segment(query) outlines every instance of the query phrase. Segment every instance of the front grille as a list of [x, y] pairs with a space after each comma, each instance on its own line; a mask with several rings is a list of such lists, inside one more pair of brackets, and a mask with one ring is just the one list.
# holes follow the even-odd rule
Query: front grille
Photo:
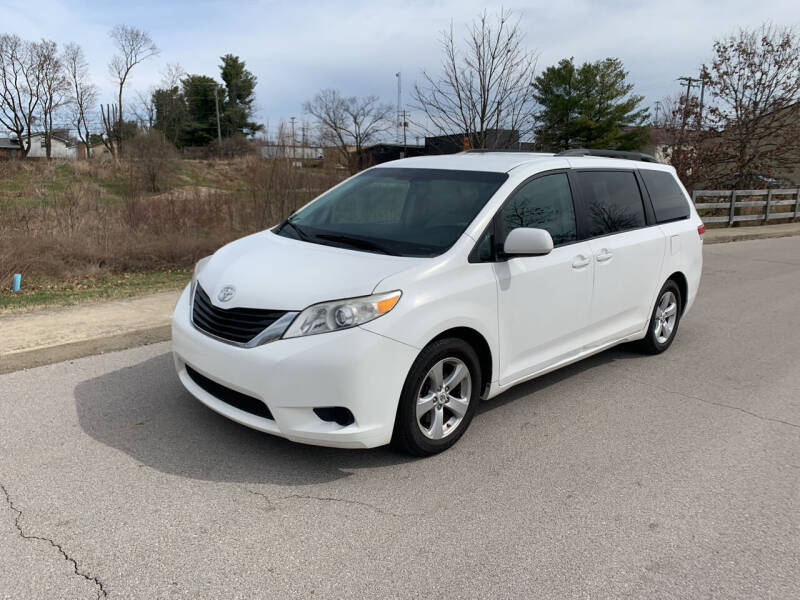
[[238, 343], [245, 344], [249, 342], [270, 325], [284, 315], [286, 311], [281, 311], [245, 308], [222, 309], [213, 305], [208, 295], [198, 283], [196, 287], [193, 305], [193, 320], [196, 327], [210, 334], [222, 339]]
[[274, 419], [268, 407], [260, 400], [254, 397], [238, 392], [208, 378], [186, 365], [186, 370], [190, 378], [200, 387], [205, 391], [219, 400], [238, 409], [256, 416], [272, 420]]

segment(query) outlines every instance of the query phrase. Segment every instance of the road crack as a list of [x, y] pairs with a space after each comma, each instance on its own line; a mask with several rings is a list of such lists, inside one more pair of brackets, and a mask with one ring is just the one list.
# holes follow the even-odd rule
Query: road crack
[[66, 552], [62, 546], [50, 538], [33, 535], [26, 533], [20, 524], [23, 513], [13, 502], [4, 484], [0, 483], [0, 489], [2, 489], [6, 502], [10, 509], [16, 513], [14, 521], [14, 525], [21, 538], [27, 540], [34, 540], [47, 542], [61, 554], [63, 558], [71, 564], [75, 575], [82, 577], [97, 587], [97, 598], [107, 598], [108, 594], [102, 582], [96, 577], [90, 575], [80, 569], [76, 560]]
[[673, 390], [670, 390], [654, 384], [638, 381], [639, 384], [657, 389], [661, 391], [688, 399], [698, 401], [706, 404], [729, 409], [740, 412], [760, 420], [773, 422], [795, 428], [800, 430], [800, 425], [792, 422], [772, 417], [765, 416], [740, 407], [710, 400], [697, 396]]
[[279, 502], [290, 500], [314, 500], [324, 502], [348, 504], [368, 508], [378, 513], [398, 517], [403, 517], [400, 514], [394, 513], [376, 505], [360, 501], [333, 497], [309, 495], [297, 494], [292, 494], [273, 498], [261, 492], [245, 487], [243, 489], [251, 494], [259, 496], [265, 499], [270, 507]]

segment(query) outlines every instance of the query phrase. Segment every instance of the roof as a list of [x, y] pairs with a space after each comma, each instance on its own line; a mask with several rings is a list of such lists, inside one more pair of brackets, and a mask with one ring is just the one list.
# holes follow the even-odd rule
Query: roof
[[[71, 143], [70, 139], [59, 134], [54, 133], [50, 137], [52, 139], [61, 141], [68, 145]], [[43, 132], [32, 132], [30, 135], [31, 138], [43, 137], [46, 134]], [[23, 139], [27, 139], [27, 134], [23, 134]], [[14, 140], [18, 139], [15, 136]]]
[[525, 152], [470, 152], [453, 154], [422, 156], [383, 163], [381, 167], [422, 168], [479, 171], [492, 172], [507, 172], [523, 164], [548, 161], [553, 158], [553, 154]]
[[[58, 140], [66, 144], [66, 145], [70, 145], [73, 141], [66, 137], [62, 135], [54, 133], [50, 137], [54, 140]], [[41, 137], [45, 135], [43, 132], [32, 133], [31, 137]]]
[[473, 151], [454, 154], [425, 156], [403, 159], [384, 163], [377, 167], [408, 168], [420, 168], [498, 172], [506, 173], [520, 166], [539, 166], [547, 169], [547, 163], [555, 163], [551, 168], [563, 168], [567, 166], [574, 168], [621, 168], [663, 170], [668, 171], [672, 169], [669, 165], [616, 158], [589, 156], [559, 156], [549, 153], [521, 152], [477, 152]]

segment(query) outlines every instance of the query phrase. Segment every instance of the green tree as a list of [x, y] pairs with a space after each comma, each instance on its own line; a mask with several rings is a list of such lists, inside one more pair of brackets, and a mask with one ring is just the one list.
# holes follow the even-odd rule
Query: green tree
[[182, 89], [177, 85], [167, 89], [157, 89], [153, 92], [152, 103], [155, 109], [155, 119], [153, 127], [161, 131], [166, 140], [170, 141], [173, 145], [178, 146], [182, 143], [188, 119], [188, 110]]
[[611, 58], [575, 66], [574, 59], [561, 59], [557, 65], [551, 66], [533, 80], [534, 98], [541, 108], [536, 114], [537, 125], [535, 129], [537, 146], [543, 150], [556, 152], [579, 147], [624, 150], [638, 150], [649, 140], [649, 130], [646, 124], [649, 117], [647, 109], [641, 108], [643, 97], [631, 93], [634, 85], [627, 81], [627, 73], [619, 59]]
[[219, 85], [213, 78], [202, 75], [189, 75], [182, 80], [182, 92], [186, 107], [186, 120], [182, 130], [182, 134], [177, 142], [179, 146], [205, 146], [217, 138], [217, 128], [215, 98], [215, 93]]
[[220, 98], [221, 105], [223, 135], [227, 137], [238, 135], [250, 136], [263, 128], [263, 126], [253, 121], [255, 90], [257, 79], [245, 66], [245, 62], [230, 53], [221, 57], [220, 73], [226, 89], [224, 99]]

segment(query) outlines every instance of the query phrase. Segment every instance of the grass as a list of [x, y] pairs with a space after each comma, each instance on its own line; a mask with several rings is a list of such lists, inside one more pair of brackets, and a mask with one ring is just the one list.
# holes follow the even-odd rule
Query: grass
[[[286, 160], [266, 160], [253, 156], [222, 160], [194, 160], [174, 159], [158, 162], [146, 156], [118, 162], [102, 159], [61, 163], [54, 161], [0, 161], [0, 313], [134, 296], [158, 291], [179, 289], [188, 281], [194, 263], [226, 243], [272, 225], [322, 191], [341, 181], [346, 174], [334, 168], [298, 168]], [[23, 273], [23, 291], [13, 295], [10, 290], [12, 273]]]
[[102, 279], [86, 276], [67, 281], [26, 286], [24, 279], [21, 292], [13, 293], [8, 289], [0, 291], [0, 313], [24, 311], [33, 309], [71, 305], [89, 302], [124, 298], [165, 291], [181, 290], [191, 279], [191, 269], [171, 269], [167, 270], [111, 275]]

